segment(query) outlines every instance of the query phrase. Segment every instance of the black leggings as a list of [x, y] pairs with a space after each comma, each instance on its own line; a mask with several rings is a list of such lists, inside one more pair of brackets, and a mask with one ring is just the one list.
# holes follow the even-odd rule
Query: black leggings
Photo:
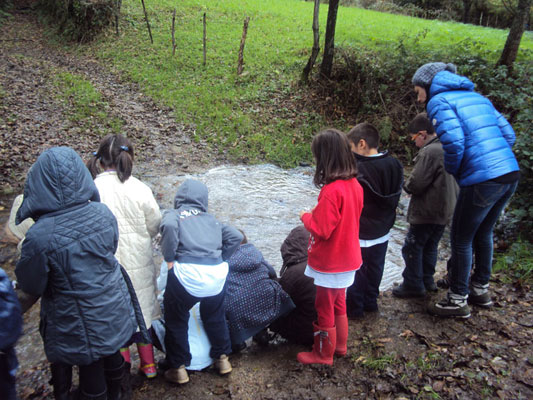
[[[108, 378], [116, 372], [122, 373], [123, 359], [119, 351], [109, 356], [100, 359], [88, 365], [79, 366], [79, 386], [82, 393], [89, 397], [99, 397], [105, 394], [107, 390], [106, 377]], [[66, 380], [71, 381], [71, 365], [60, 363], [53, 363], [52, 368], [52, 382], [54, 386], [54, 391], [63, 383], [67, 384], [70, 388], [70, 382], [64, 382]]]

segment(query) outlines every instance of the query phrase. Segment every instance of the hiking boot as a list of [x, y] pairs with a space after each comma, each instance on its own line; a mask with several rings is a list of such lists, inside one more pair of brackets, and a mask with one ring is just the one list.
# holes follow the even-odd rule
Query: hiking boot
[[392, 293], [395, 297], [402, 298], [418, 298], [425, 297], [425, 293], [426, 294], [425, 290], [414, 290], [410, 288], [406, 287], [405, 283], [402, 283], [402, 284], [394, 288], [393, 287]]
[[471, 316], [469, 307], [468, 306], [466, 296], [458, 295], [452, 292], [448, 292], [445, 298], [438, 302], [434, 304], [429, 304], [427, 310], [429, 314], [436, 316], [443, 317], [447, 317], [468, 318]]
[[170, 382], [181, 384], [184, 384], [189, 382], [189, 377], [186, 369], [184, 365], [182, 365], [178, 368], [172, 368], [165, 371], [164, 375], [166, 380]]
[[486, 308], [491, 308], [493, 304], [488, 290], [489, 284], [481, 285], [483, 284], [472, 283], [470, 289], [470, 294], [468, 298], [468, 303], [481, 307]]
[[224, 375], [229, 373], [232, 371], [232, 367], [227, 356], [223, 353], [215, 362], [215, 366], [217, 370], [218, 368], [219, 374]]

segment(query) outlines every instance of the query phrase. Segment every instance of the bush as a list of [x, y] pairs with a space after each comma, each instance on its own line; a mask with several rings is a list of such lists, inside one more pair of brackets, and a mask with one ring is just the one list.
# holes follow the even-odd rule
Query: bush
[[58, 24], [58, 29], [59, 33], [68, 39], [80, 42], [87, 42], [91, 40], [100, 32], [105, 28], [110, 25], [118, 9], [120, 2], [115, 0], [41, 0], [41, 8], [46, 16], [50, 20], [50, 24]]

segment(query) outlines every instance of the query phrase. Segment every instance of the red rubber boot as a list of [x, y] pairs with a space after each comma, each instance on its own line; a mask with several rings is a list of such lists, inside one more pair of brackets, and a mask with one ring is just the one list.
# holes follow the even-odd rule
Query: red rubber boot
[[318, 364], [333, 365], [333, 356], [336, 345], [336, 328], [325, 328], [319, 327], [314, 321], [313, 325], [314, 329], [314, 341], [313, 350], [310, 352], [301, 352], [297, 354], [298, 361], [303, 364]]
[[157, 373], [154, 361], [153, 347], [152, 344], [137, 343], [138, 351], [140, 359], [140, 370], [147, 378], [151, 379], [156, 377]]
[[346, 355], [347, 351], [348, 329], [348, 319], [346, 314], [342, 315], [336, 315], [335, 318], [336, 331], [337, 337], [335, 351], [335, 355], [342, 357]]

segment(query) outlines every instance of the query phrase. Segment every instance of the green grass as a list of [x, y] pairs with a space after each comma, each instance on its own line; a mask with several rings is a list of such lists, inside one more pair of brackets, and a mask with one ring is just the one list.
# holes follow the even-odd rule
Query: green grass
[[102, 136], [108, 133], [120, 133], [123, 123], [119, 118], [109, 116], [106, 110], [108, 105], [102, 98], [101, 94], [89, 81], [78, 75], [67, 72], [58, 72], [53, 74], [53, 84], [56, 90], [55, 97], [64, 103], [69, 111], [68, 118], [72, 121], [78, 123], [87, 128], [97, 129]]
[[[293, 0], [246, 0], [206, 1], [184, 0], [177, 3], [169, 0], [155, 0], [146, 4], [155, 44], [150, 44], [140, 1], [124, 0], [123, 5], [122, 33], [118, 39], [111, 33], [92, 47], [96, 54], [141, 85], [146, 93], [161, 103], [174, 109], [177, 121], [196, 126], [196, 140], [205, 140], [237, 161], [268, 161], [283, 166], [291, 166], [311, 159], [309, 144], [313, 135], [325, 124], [324, 118], [315, 112], [299, 110], [295, 105], [303, 92], [296, 84], [309, 55], [312, 43], [311, 27], [313, 8], [312, 2]], [[508, 32], [457, 23], [424, 20], [354, 8], [339, 7], [336, 37], [337, 47], [351, 47], [364, 46], [389, 50], [401, 38], [421, 36], [420, 45], [428, 48], [454, 46], [466, 39], [476, 41], [480, 50], [490, 50], [487, 57], [496, 59], [505, 41]], [[251, 17], [244, 54], [245, 72], [241, 77], [236, 74], [237, 58], [243, 23], [245, 16]], [[207, 65], [203, 66], [202, 47], [202, 14], [207, 13]], [[172, 57], [170, 28], [173, 8], [177, 9], [176, 32], [176, 55]], [[328, 5], [321, 5], [321, 43], [322, 45]], [[533, 39], [526, 36], [522, 41], [522, 49], [533, 50]], [[339, 121], [338, 128], [344, 129], [343, 122]]]

